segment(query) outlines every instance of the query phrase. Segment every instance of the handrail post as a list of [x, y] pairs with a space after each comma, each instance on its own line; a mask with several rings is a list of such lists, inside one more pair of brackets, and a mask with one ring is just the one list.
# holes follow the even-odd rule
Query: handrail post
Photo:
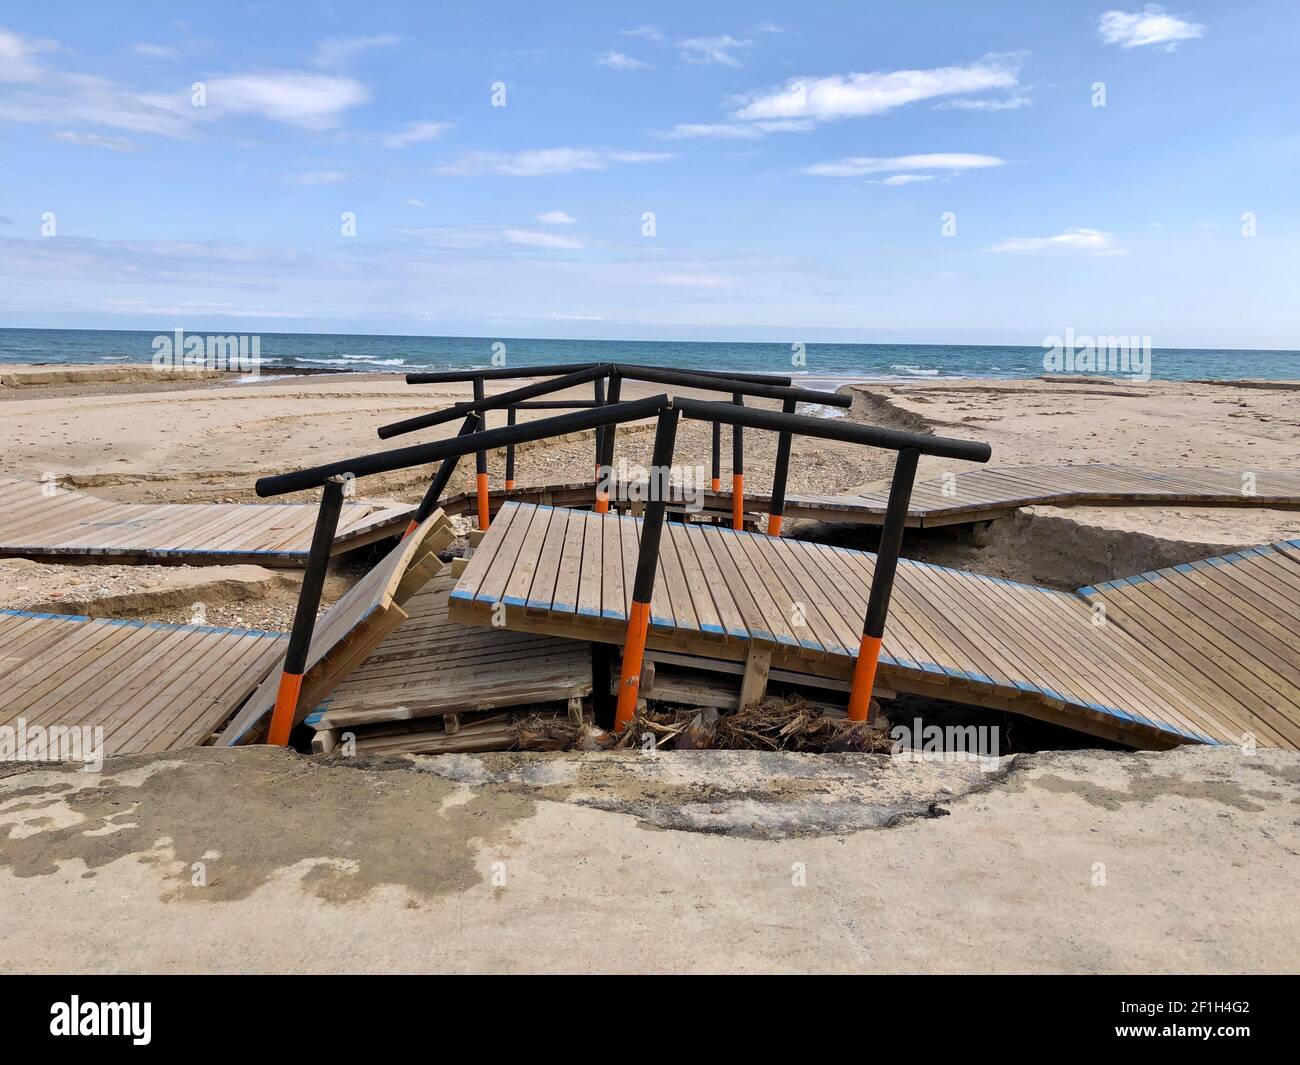
[[720, 461], [721, 439], [721, 423], [715, 420], [712, 423], [712, 455], [711, 478], [711, 491], [717, 494], [720, 490]]
[[[733, 528], [738, 531], [743, 531], [744, 519], [743, 428], [736, 423], [732, 428], [732, 447], [733, 453], [732, 464], [733, 498], [732, 502]], [[733, 393], [733, 404], [744, 406], [744, 396], [740, 393]]]
[[[769, 536], [779, 537], [782, 530], [786, 488], [792, 441], [792, 432], [783, 429], [778, 435], [778, 440], [767, 532]], [[783, 402], [782, 414], [795, 414], [798, 401], [788, 398]]]
[[305, 569], [268, 734], [268, 743], [279, 746], [287, 745], [294, 725], [312, 638], [341, 511], [347, 477], [333, 475], [324, 484], [311, 545]]
[[[595, 440], [595, 474], [598, 482], [600, 476], [600, 470], [604, 436], [604, 426], [596, 428], [594, 432]], [[603, 406], [606, 401], [605, 378], [596, 378], [593, 383], [594, 401], [596, 407]]]
[[[476, 471], [476, 484], [478, 528], [485, 531], [489, 526], [489, 484], [487, 468], [487, 451], [479, 451], [475, 453]], [[473, 379], [473, 395], [475, 402], [485, 399], [484, 380], [481, 375]], [[486, 417], [485, 413], [478, 431], [486, 427]]]
[[858, 656], [854, 668], [848, 706], [848, 718], [853, 721], [867, 720], [891, 593], [902, 543], [920, 451], [911, 447], [899, 451], [896, 461], [876, 558]]
[[676, 434], [680, 413], [674, 406], [660, 412], [657, 424], [647, 493], [648, 500], [641, 528], [637, 565], [633, 581], [632, 603], [626, 632], [615, 720], [616, 732], [625, 729], [635, 714], [650, 619], [650, 609], [657, 568], [659, 548], [667, 501]]
[[[505, 489], [508, 493], [515, 488], [515, 444], [508, 444], [506, 454]], [[512, 426], [516, 424], [516, 407], [512, 405], [507, 410], [507, 425]]]
[[[597, 472], [597, 480], [595, 506], [595, 513], [607, 513], [609, 508], [609, 491], [613, 483], [613, 454], [616, 436], [614, 424], [606, 425], [601, 445], [600, 463]], [[621, 394], [621, 375], [617, 373], [610, 373], [607, 391], [607, 404], [613, 404], [620, 402]]]

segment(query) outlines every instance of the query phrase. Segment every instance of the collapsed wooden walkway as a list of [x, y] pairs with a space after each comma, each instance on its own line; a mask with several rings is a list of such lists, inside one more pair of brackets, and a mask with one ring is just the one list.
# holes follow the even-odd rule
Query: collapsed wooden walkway
[[33, 728], [102, 728], [105, 755], [169, 750], [204, 743], [257, 686], [287, 643], [281, 634], [205, 626], [173, 625], [0, 610], [0, 725], [18, 729], [20, 720], [30, 738]]
[[[910, 528], [929, 528], [991, 520], [1028, 506], [1164, 506], [1300, 508], [1300, 471], [1282, 470], [1251, 471], [1207, 468], [1151, 468], [1093, 464], [1072, 466], [981, 467], [915, 483], [907, 523]], [[856, 495], [786, 494], [785, 517], [839, 523], [880, 525], [883, 521], [887, 491]], [[500, 489], [490, 492], [490, 509], [494, 513], [509, 500], [557, 506], [589, 505], [595, 493], [590, 482], [518, 487], [508, 492]], [[703, 492], [704, 510], [729, 515], [732, 503], [731, 491]], [[453, 514], [473, 511], [474, 495], [466, 493], [448, 498], [444, 509]], [[770, 494], [746, 493], [746, 511], [765, 512], [771, 504]], [[672, 501], [683, 502], [679, 488]]]
[[[276, 566], [305, 565], [318, 508], [314, 503], [260, 504], [159, 504], [117, 503], [86, 492], [63, 489], [51, 483], [0, 476], [0, 555], [64, 560], [89, 559], [102, 562], [165, 561], [194, 564], [247, 563]], [[345, 504], [335, 544], [335, 554], [401, 533], [410, 518], [414, 507], [349, 501]]]
[[[344, 679], [307, 720], [317, 731], [320, 750], [332, 750], [339, 730], [353, 731], [358, 751], [377, 753], [393, 748], [408, 752], [475, 749], [483, 743], [498, 747], [496, 732], [510, 726], [507, 719], [462, 722], [461, 715], [565, 701], [570, 717], [582, 718], [581, 700], [593, 692], [592, 653], [588, 643], [494, 628], [468, 627], [448, 619], [448, 597], [456, 581], [446, 574], [435, 577], [404, 605], [408, 618]], [[481, 734], [475, 731], [481, 724], [498, 725]]]
[[[899, 566], [881, 660], [881, 683], [891, 689], [1029, 715], [1134, 746], [1158, 748], [1185, 742], [1240, 743], [1246, 726], [1264, 742], [1300, 747], [1297, 735], [1265, 715], [1228, 712], [1212, 668], [1227, 665], [1207, 651], [1195, 672], [1125, 626], [1123, 610], [1114, 622], [1101, 624], [1088, 597], [903, 559]], [[754, 674], [773, 668], [820, 677], [847, 679], [852, 671], [874, 563], [870, 553], [701, 525], [667, 523], [651, 606], [650, 648], [699, 657], [748, 662]], [[450, 596], [451, 619], [484, 625], [495, 617], [509, 629], [619, 644], [624, 637], [641, 523], [635, 518], [511, 502], [504, 505]], [[1300, 568], [1286, 548], [1278, 548], [1269, 574], [1286, 604], [1300, 598]], [[1252, 605], [1276, 634], [1295, 622], [1285, 608], [1267, 605], [1256, 591]], [[1300, 649], [1293, 638], [1285, 653], [1278, 640], [1272, 653], [1287, 670], [1300, 671]], [[1289, 721], [1300, 704], [1279, 691]]]

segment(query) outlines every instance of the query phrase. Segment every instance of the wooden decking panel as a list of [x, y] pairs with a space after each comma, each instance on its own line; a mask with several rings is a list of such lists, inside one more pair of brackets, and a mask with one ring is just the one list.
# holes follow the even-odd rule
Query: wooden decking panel
[[[91, 494], [25, 479], [0, 476], [0, 555], [62, 558], [163, 559], [196, 563], [246, 560], [278, 565], [304, 565], [309, 550], [318, 508], [314, 503], [259, 504], [154, 504], [116, 503]], [[346, 500], [340, 519], [334, 548], [337, 552], [401, 532], [413, 512], [413, 507]]]
[[[1238, 719], [1213, 694], [1221, 686], [1201, 673], [1182, 678], [1158, 649], [1145, 646], [1146, 634], [1121, 623], [1098, 625], [1090, 597], [903, 559], [899, 566], [881, 660], [881, 682], [898, 691], [912, 691], [1023, 712], [1145, 747], [1184, 742], [1238, 742]], [[874, 555], [831, 546], [671, 522], [665, 525], [652, 612], [651, 647], [739, 661], [754, 643], [772, 648], [774, 667], [820, 676], [845, 678], [851, 673], [874, 565]], [[620, 643], [627, 618], [624, 590], [630, 583], [641, 519], [506, 503], [451, 594], [450, 618], [480, 624], [494, 616], [510, 630]], [[1251, 669], [1287, 698], [1300, 676], [1282, 638], [1286, 617], [1300, 618], [1300, 566], [1279, 548], [1247, 573], [1262, 603], [1264, 587], [1288, 606], [1260, 628], [1268, 650]], [[1261, 742], [1296, 745], [1283, 727], [1261, 731]], [[534, 554], [548, 563], [520, 576], [515, 569], [522, 554], [526, 571]], [[1234, 633], [1240, 634], [1252, 616], [1243, 605]], [[568, 536], [576, 521], [583, 531], [580, 547]], [[1218, 660], [1206, 651], [1202, 667]], [[581, 567], [570, 566], [580, 550]]]
[[284, 651], [284, 635], [246, 630], [101, 619], [0, 610], [0, 725], [53, 726], [102, 727], [106, 754], [126, 754], [169, 750], [203, 743], [240, 705]]
[[[410, 599], [404, 608], [409, 617], [346, 678], [308, 720], [319, 729], [354, 726], [562, 700], [589, 695], [592, 688], [592, 661], [589, 643], [494, 628], [467, 627], [448, 619], [448, 596], [456, 581], [441, 574]], [[570, 512], [554, 511], [561, 518]]]
[[1262, 745], [1300, 749], [1300, 541], [1290, 541], [1181, 565], [1079, 590], [1086, 601], [1104, 606], [1107, 623], [1123, 628], [1167, 666], [1166, 681], [1237, 730], [1231, 738], [1238, 743], [1249, 733]]
[[[358, 667], [375, 647], [407, 618], [403, 606], [444, 566], [436, 557], [454, 538], [447, 518], [439, 509], [355, 584], [317, 620], [309, 648], [300, 701], [300, 717], [322, 701], [349, 674]], [[286, 646], [274, 667], [219, 738], [219, 744], [231, 746], [260, 740], [275, 702]]]

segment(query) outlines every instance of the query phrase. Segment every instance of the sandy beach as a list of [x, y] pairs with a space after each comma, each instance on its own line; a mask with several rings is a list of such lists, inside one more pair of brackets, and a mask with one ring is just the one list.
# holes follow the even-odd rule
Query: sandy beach
[[[408, 386], [399, 374], [324, 374], [242, 382], [223, 374], [160, 380], [151, 368], [0, 367], [0, 443], [8, 474], [59, 482], [125, 502], [239, 502], [256, 500], [252, 483], [262, 475], [451, 435], [449, 424], [388, 441], [378, 439], [375, 427], [472, 397], [469, 384]], [[1108, 463], [1156, 466], [1211, 466], [1247, 471], [1295, 467], [1297, 385], [1093, 380], [960, 380], [846, 384], [813, 380], [799, 383], [850, 392], [855, 405], [842, 416], [864, 423], [988, 442], [996, 465]], [[1286, 510], [1161, 507], [1031, 507], [984, 530], [909, 536], [905, 550], [914, 557], [1067, 588], [1243, 546], [1300, 537], [1300, 513]], [[292, 573], [256, 581], [200, 568], [182, 595], [167, 567], [95, 567], [102, 579], [88, 579], [84, 568], [0, 559], [0, 607], [48, 608], [65, 598], [83, 611], [169, 621], [187, 621], [194, 601], [203, 601], [210, 617], [223, 624], [288, 628], [297, 584]], [[846, 493], [886, 486], [893, 456], [836, 442], [795, 438], [789, 484], [790, 493]], [[519, 448], [516, 479], [521, 486], [589, 479], [594, 444], [589, 432]], [[427, 484], [427, 470], [364, 478], [359, 496], [416, 502]], [[771, 485], [776, 436], [750, 430], [745, 439], [746, 480], [756, 492]], [[686, 421], [679, 430], [678, 462], [708, 467], [711, 438], [706, 424]], [[652, 440], [647, 423], [620, 429], [618, 458], [647, 464]], [[832, 541], [874, 550], [875, 530], [849, 527], [825, 531]], [[917, 476], [934, 477], [963, 466], [925, 457]], [[655, 394], [663, 389], [641, 382], [626, 382], [624, 399]], [[448, 491], [469, 489], [473, 463], [460, 466]], [[723, 429], [722, 472], [726, 482], [732, 469], [729, 430]], [[490, 455], [491, 483], [502, 485], [504, 453]], [[348, 586], [346, 568], [328, 589], [327, 602]], [[488, 382], [489, 396], [525, 382]], [[585, 388], [560, 394], [562, 398], [590, 398]], [[550, 411], [520, 411], [521, 420], [547, 416]]]

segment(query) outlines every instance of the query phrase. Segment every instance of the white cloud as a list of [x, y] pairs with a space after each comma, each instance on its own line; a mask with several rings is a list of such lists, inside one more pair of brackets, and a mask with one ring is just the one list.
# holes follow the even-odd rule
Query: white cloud
[[362, 52], [375, 49], [394, 46], [401, 43], [402, 37], [392, 34], [326, 38], [318, 41], [313, 59], [313, 64], [324, 69], [339, 69], [348, 65], [355, 56]]
[[105, 126], [140, 133], [149, 133], [178, 138], [190, 135], [196, 112], [188, 103], [188, 93], [177, 92], [171, 95], [140, 93], [125, 89], [101, 76], [44, 72], [39, 83], [17, 88], [0, 100], [0, 122], [19, 122], [58, 125], [72, 124]]
[[763, 136], [763, 131], [756, 126], [736, 123], [710, 124], [687, 124], [679, 123], [670, 130], [657, 135], [672, 139], [697, 138], [740, 139], [755, 139]]
[[290, 185], [306, 187], [318, 185], [339, 183], [347, 180], [347, 174], [337, 171], [312, 171], [287, 176], [285, 180]]
[[417, 198], [408, 198], [403, 202], [408, 206], [416, 208], [422, 208], [426, 207], [426, 203]]
[[653, 25], [645, 25], [632, 29], [619, 31], [621, 36], [625, 36], [639, 38], [655, 42], [663, 42], [666, 38], [662, 31]]
[[737, 50], [750, 47], [751, 42], [747, 40], [740, 40], [729, 35], [689, 38], [678, 42], [677, 46], [681, 51], [682, 57], [689, 62], [704, 64], [719, 64], [736, 67], [742, 66], [741, 62], [733, 53]]
[[120, 152], [128, 152], [136, 150], [139, 146], [134, 142], [124, 137], [113, 137], [90, 132], [64, 131], [57, 131], [51, 134], [51, 138], [57, 141], [83, 147], [90, 147]]
[[861, 73], [792, 79], [778, 88], [749, 93], [739, 98], [740, 107], [733, 116], [742, 120], [805, 119], [819, 121], [878, 115], [910, 103], [941, 97], [1014, 88], [1018, 82], [1019, 62], [1014, 56], [989, 56], [973, 64], [932, 69]]
[[884, 179], [881, 184], [890, 187], [896, 187], [913, 183], [930, 181], [934, 180], [934, 175], [928, 174], [919, 174], [903, 173], [893, 175]]
[[1005, 160], [995, 156], [966, 153], [931, 153], [892, 157], [852, 157], [815, 164], [804, 168], [801, 173], [815, 176], [850, 177], [899, 171], [934, 170], [957, 171], [989, 168], [1005, 165]]
[[990, 251], [1034, 254], [1049, 253], [1083, 253], [1099, 255], [1123, 254], [1111, 234], [1094, 229], [1075, 227], [1057, 235], [1049, 237], [1009, 238], [992, 247]]
[[174, 46], [144, 42], [134, 44], [132, 50], [138, 55], [146, 58], [163, 59], [173, 58], [178, 55], [178, 51]]
[[54, 42], [47, 39], [29, 38], [0, 27], [0, 82], [24, 82], [33, 81], [41, 76], [42, 69], [35, 56], [43, 52], [52, 50], [57, 47]]
[[386, 147], [398, 149], [407, 147], [411, 144], [423, 142], [435, 139], [452, 127], [452, 123], [431, 121], [410, 122], [403, 131], [385, 135], [382, 142]]
[[207, 109], [214, 112], [250, 114], [310, 129], [326, 129], [335, 125], [343, 111], [367, 101], [370, 95], [363, 84], [349, 77], [290, 71], [216, 77], [207, 81]]
[[594, 315], [580, 315], [564, 314], [557, 312], [552, 312], [548, 317], [554, 320], [563, 321], [605, 321], [604, 316]]
[[552, 210], [538, 215], [537, 220], [545, 224], [576, 224], [576, 219], [563, 210]]
[[1032, 99], [1023, 95], [1016, 95], [1000, 99], [995, 98], [971, 99], [958, 98], [944, 101], [936, 105], [936, 109], [993, 112], [1018, 109], [1032, 105]]
[[579, 249], [585, 247], [585, 241], [578, 238], [568, 237], [553, 233], [541, 231], [512, 229], [504, 229], [502, 235], [508, 242], [522, 245], [566, 250]]
[[1148, 4], [1139, 12], [1107, 11], [1100, 16], [1098, 23], [1098, 35], [1105, 44], [1117, 44], [1126, 49], [1157, 44], [1165, 44], [1168, 51], [1174, 51], [1180, 41], [1199, 38], [1204, 34], [1205, 26], [1166, 13], [1158, 4]]
[[667, 272], [652, 274], [645, 279], [652, 283], [672, 287], [712, 290], [724, 288], [732, 284], [732, 280], [724, 276], [703, 274]]
[[650, 64], [617, 51], [611, 50], [599, 55], [596, 61], [598, 65], [620, 70], [635, 70], [650, 69]]
[[762, 33], [779, 34], [784, 32], [782, 27], [772, 22], [768, 21], [761, 24], [757, 27], [756, 32]]
[[463, 155], [454, 162], [437, 168], [441, 174], [460, 175], [494, 174], [516, 176], [535, 176], [607, 169], [610, 165], [665, 161], [674, 158], [673, 154], [635, 151], [613, 151], [601, 149], [559, 147], [512, 152], [474, 152]]

